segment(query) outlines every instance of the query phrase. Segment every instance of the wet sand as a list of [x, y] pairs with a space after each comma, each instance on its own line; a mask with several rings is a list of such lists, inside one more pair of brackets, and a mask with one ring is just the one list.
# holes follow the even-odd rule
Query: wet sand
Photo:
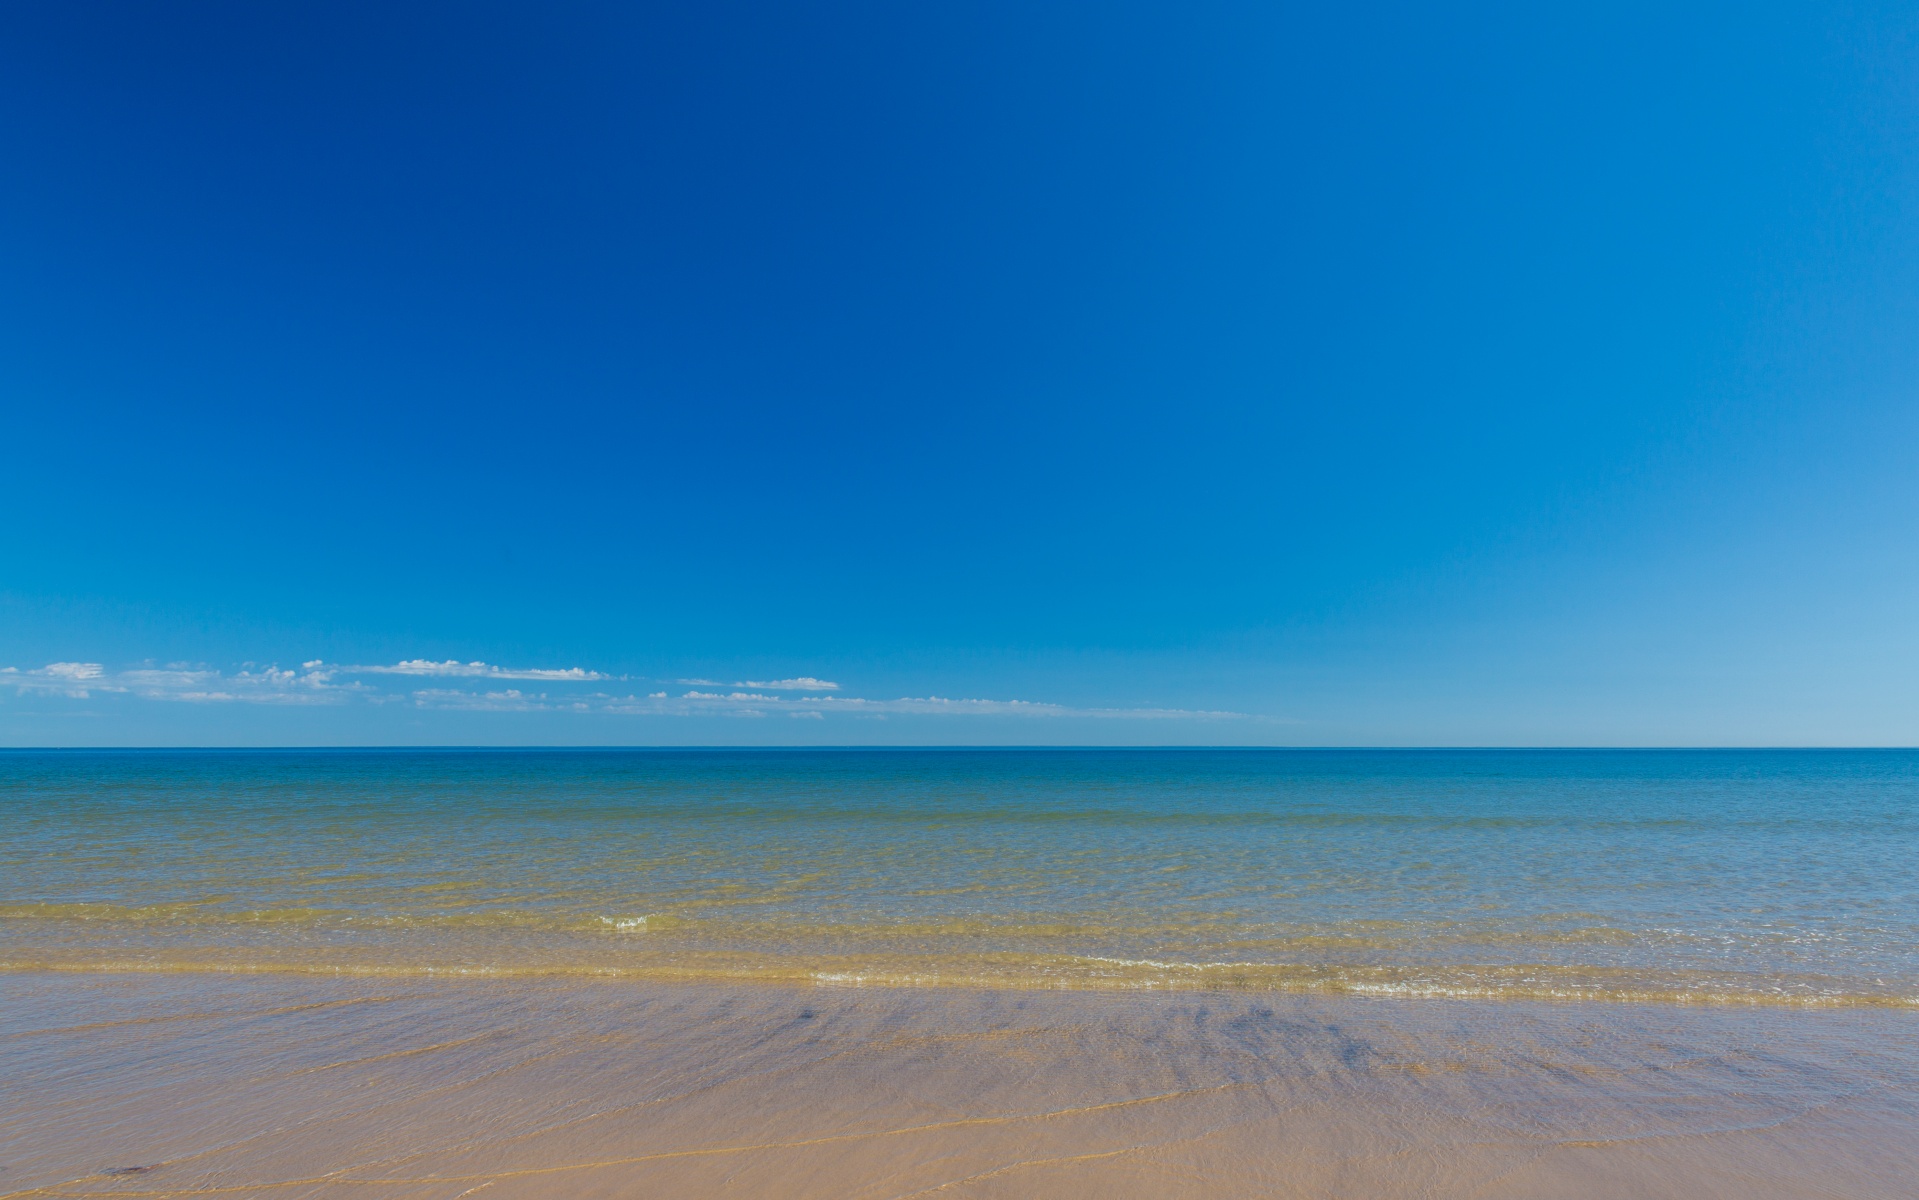
[[1919, 1174], [1919, 1013], [1388, 999], [1227, 992], [1127, 994], [511, 981], [391, 981], [263, 975], [22, 972], [0, 975], [0, 1196], [457, 1197], [1131, 1197], [1910, 1197]]

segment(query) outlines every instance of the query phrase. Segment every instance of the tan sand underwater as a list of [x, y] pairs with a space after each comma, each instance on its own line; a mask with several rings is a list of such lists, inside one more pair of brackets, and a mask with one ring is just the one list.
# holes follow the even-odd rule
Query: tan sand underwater
[[290, 975], [17, 973], [0, 976], [6, 1114], [1, 1198], [68, 1196], [359, 1198], [550, 1197], [1435, 1197], [1905, 1197], [1919, 1169], [1919, 1015], [1888, 1011], [1390, 1000], [1241, 993], [1158, 994], [568, 982], [323, 979]]

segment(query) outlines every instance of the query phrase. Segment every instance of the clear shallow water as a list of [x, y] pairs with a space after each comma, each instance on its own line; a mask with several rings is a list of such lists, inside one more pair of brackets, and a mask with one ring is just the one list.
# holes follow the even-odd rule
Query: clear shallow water
[[1111, 987], [1243, 986], [1397, 994], [1919, 1005], [1919, 753], [1803, 751], [1181, 751], [515, 752], [0, 752], [0, 960], [13, 967], [552, 973]]

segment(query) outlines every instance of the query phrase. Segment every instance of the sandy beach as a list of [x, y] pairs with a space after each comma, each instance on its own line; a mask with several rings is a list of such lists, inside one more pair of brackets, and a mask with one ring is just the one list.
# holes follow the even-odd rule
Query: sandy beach
[[458, 1197], [1059, 1197], [1901, 1197], [1919, 1174], [1919, 1014], [1898, 1011], [1388, 1000], [1230, 992], [1164, 994], [553, 982], [330, 979], [278, 974], [15, 972], [0, 976], [1, 1196]]

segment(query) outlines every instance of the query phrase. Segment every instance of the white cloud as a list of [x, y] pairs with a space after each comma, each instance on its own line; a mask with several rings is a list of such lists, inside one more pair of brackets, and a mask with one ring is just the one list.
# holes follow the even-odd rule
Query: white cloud
[[13, 684], [17, 691], [61, 694], [76, 699], [89, 699], [93, 692], [131, 694], [144, 699], [189, 702], [245, 702], [283, 704], [338, 703], [359, 685], [334, 685], [332, 672], [283, 670], [273, 667], [254, 669], [251, 665], [231, 674], [193, 664], [172, 664], [163, 668], [145, 666], [110, 672], [96, 663], [54, 663], [36, 670], [0, 669], [0, 684]]
[[95, 663], [55, 662], [41, 669], [47, 676], [73, 680], [86, 680], [102, 678], [104, 672], [103, 665]]
[[[407, 660], [388, 666], [332, 666], [314, 658], [293, 669], [247, 664], [232, 672], [192, 663], [149, 664], [113, 671], [98, 663], [56, 662], [37, 669], [0, 668], [0, 689], [85, 700], [99, 693], [173, 702], [287, 705], [408, 703], [421, 708], [469, 711], [516, 712], [545, 711], [655, 716], [758, 717], [776, 714], [811, 720], [848, 715], [882, 720], [892, 715], [1151, 720], [1244, 719], [1239, 713], [1161, 708], [1083, 708], [1036, 701], [928, 696], [876, 699], [839, 695], [806, 694], [838, 689], [840, 685], [811, 677], [735, 684], [732, 691], [689, 690], [674, 698], [664, 691], [622, 697], [567, 688], [554, 692], [526, 692], [516, 688], [478, 689], [458, 686], [461, 680], [532, 681], [558, 685], [608, 680], [613, 676], [584, 669], [510, 669], [479, 662]], [[446, 685], [405, 691], [404, 684], [381, 684], [380, 678], [391, 677], [445, 679]]]
[[513, 712], [541, 711], [574, 706], [550, 703], [544, 694], [528, 695], [516, 689], [475, 693], [451, 689], [424, 689], [412, 692], [413, 703], [421, 707], [467, 711]]
[[1243, 719], [1245, 714], [1221, 711], [1156, 708], [1084, 708], [1021, 700], [953, 699], [938, 697], [906, 697], [882, 700], [834, 696], [783, 697], [754, 692], [717, 693], [693, 690], [671, 699], [663, 693], [607, 699], [597, 707], [599, 711], [637, 715], [759, 715], [769, 710], [807, 717], [823, 717], [833, 714], [855, 715], [998, 716], [1041, 718], [1146, 719]]
[[92, 690], [118, 691], [123, 689], [106, 682], [104, 665], [96, 663], [54, 662], [41, 668], [25, 670], [13, 667], [0, 669], [0, 683], [12, 685], [20, 695], [31, 692], [52, 693], [80, 699], [89, 698]]
[[[144, 694], [168, 693], [192, 688], [203, 687], [222, 678], [222, 672], [210, 669], [191, 669], [176, 666], [164, 669], [141, 668], [120, 672], [115, 678]], [[238, 675], [257, 678], [242, 670]], [[275, 678], [262, 682], [283, 682]]]
[[384, 674], [414, 676], [481, 678], [505, 680], [550, 681], [560, 682], [573, 681], [583, 682], [611, 679], [609, 675], [577, 667], [561, 669], [537, 668], [505, 668], [477, 661], [463, 663], [453, 660], [438, 662], [422, 659], [412, 659], [389, 665], [364, 665], [339, 667], [339, 672], [346, 674]]
[[1022, 700], [952, 699], [933, 696], [920, 698], [906, 697], [889, 700], [873, 700], [851, 697], [806, 697], [790, 702], [796, 704], [818, 706], [820, 711], [836, 711], [928, 715], [959, 715], [1141, 719], [1240, 718], [1245, 714], [1221, 711], [1156, 708], [1086, 708]]

